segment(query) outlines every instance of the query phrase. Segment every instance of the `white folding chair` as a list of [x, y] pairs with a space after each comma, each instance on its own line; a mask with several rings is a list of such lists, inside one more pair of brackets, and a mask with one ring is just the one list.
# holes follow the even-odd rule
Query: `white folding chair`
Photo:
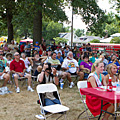
[[81, 100], [82, 98], [82, 102], [84, 106], [84, 108], [85, 110], [80, 113], [77, 119], [79, 119], [81, 117], [81, 119], [85, 118], [86, 116], [84, 117], [82, 117], [80, 116], [86, 112], [87, 117], [88, 120], [91, 119], [96, 118], [97, 117], [93, 117], [92, 113], [89, 117], [87, 110], [89, 110], [87, 106], [86, 105], [86, 101], [83, 97], [83, 96], [80, 91], [81, 88], [87, 88], [87, 81], [78, 81], [77, 84], [78, 89], [80, 94]]
[[78, 81], [77, 84], [78, 89], [80, 94], [80, 96], [82, 100], [82, 102], [84, 106], [85, 110], [79, 114], [78, 119], [79, 119], [81, 115], [82, 115], [85, 111], [88, 119], [89, 120], [89, 117], [87, 112], [88, 108], [86, 106], [86, 102], [82, 95], [80, 91], [81, 88], [87, 88], [87, 81]]
[[66, 118], [66, 113], [69, 109], [69, 108], [61, 104], [58, 104], [51, 105], [47, 106], [43, 106], [43, 102], [41, 96], [41, 94], [43, 94], [47, 92], [56, 92], [60, 101], [60, 103], [61, 103], [60, 97], [57, 89], [56, 85], [55, 85], [51, 83], [49, 84], [41, 84], [36, 87], [36, 88], [39, 98], [41, 106], [40, 104], [41, 111], [44, 112], [41, 114], [43, 114], [45, 119], [49, 116], [46, 116], [44, 111], [46, 111], [50, 113], [51, 113], [51, 115], [56, 113], [63, 113], [63, 114], [61, 114], [61, 116], [59, 116], [56, 120], [60, 118], [62, 115], [65, 114], [65, 120]]

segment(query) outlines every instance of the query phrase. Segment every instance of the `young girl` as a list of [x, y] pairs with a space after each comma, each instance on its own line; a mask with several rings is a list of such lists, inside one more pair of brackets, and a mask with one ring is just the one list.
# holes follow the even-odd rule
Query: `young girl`
[[[97, 61], [93, 64], [91, 72], [88, 77], [88, 88], [94, 87], [98, 87], [102, 85], [105, 85], [104, 76], [105, 75], [100, 74], [103, 72], [104, 66], [103, 61], [102, 63], [101, 59], [97, 59], [99, 60], [95, 60]], [[95, 97], [94, 97], [87, 95], [86, 98], [86, 103], [89, 109], [94, 116], [96, 116], [100, 114], [101, 108], [101, 100]], [[107, 110], [108, 112], [113, 113], [114, 109], [114, 106], [113, 105], [109, 103], [110, 104], [105, 105], [103, 108], [103, 110]], [[103, 119], [101, 120], [108, 120], [108, 117], [111, 116], [107, 113], [105, 113]], [[103, 104], [105, 104], [108, 102], [103, 101]]]
[[109, 77], [111, 77], [112, 81], [113, 86], [114, 85], [118, 82], [116, 74], [117, 70], [117, 66], [113, 63], [109, 64], [107, 67], [107, 71], [108, 73], [105, 77], [105, 81], [107, 85], [109, 81]]

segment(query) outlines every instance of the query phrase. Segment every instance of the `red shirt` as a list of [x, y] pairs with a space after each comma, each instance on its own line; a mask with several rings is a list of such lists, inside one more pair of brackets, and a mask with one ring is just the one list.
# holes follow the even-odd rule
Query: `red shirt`
[[20, 52], [24, 52], [24, 45], [21, 45], [20, 48]]
[[43, 52], [40, 48], [39, 55], [42, 55], [42, 51]]
[[10, 64], [10, 70], [12, 71], [13, 70], [17, 72], [23, 72], [23, 71], [25, 68], [26, 70], [25, 65], [23, 60], [19, 60], [19, 62], [15, 61], [15, 58]]

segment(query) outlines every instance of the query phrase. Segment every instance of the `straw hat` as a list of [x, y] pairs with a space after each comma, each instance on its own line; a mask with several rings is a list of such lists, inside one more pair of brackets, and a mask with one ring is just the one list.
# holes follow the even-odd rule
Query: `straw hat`
[[5, 57], [8, 58], [6, 57], [10, 56], [12, 57], [12, 53], [8, 52], [9, 53], [6, 53]]

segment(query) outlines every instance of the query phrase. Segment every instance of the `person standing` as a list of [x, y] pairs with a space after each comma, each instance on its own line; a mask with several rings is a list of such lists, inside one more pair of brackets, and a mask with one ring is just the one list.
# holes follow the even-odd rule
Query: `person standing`
[[31, 46], [29, 40], [28, 42], [27, 40], [26, 45], [24, 48], [25, 52], [27, 57], [30, 57], [31, 51]]
[[11, 53], [14, 54], [16, 51], [17, 53], [18, 48], [18, 47], [19, 46], [15, 45], [14, 40], [12, 40], [10, 45], [8, 47]]

